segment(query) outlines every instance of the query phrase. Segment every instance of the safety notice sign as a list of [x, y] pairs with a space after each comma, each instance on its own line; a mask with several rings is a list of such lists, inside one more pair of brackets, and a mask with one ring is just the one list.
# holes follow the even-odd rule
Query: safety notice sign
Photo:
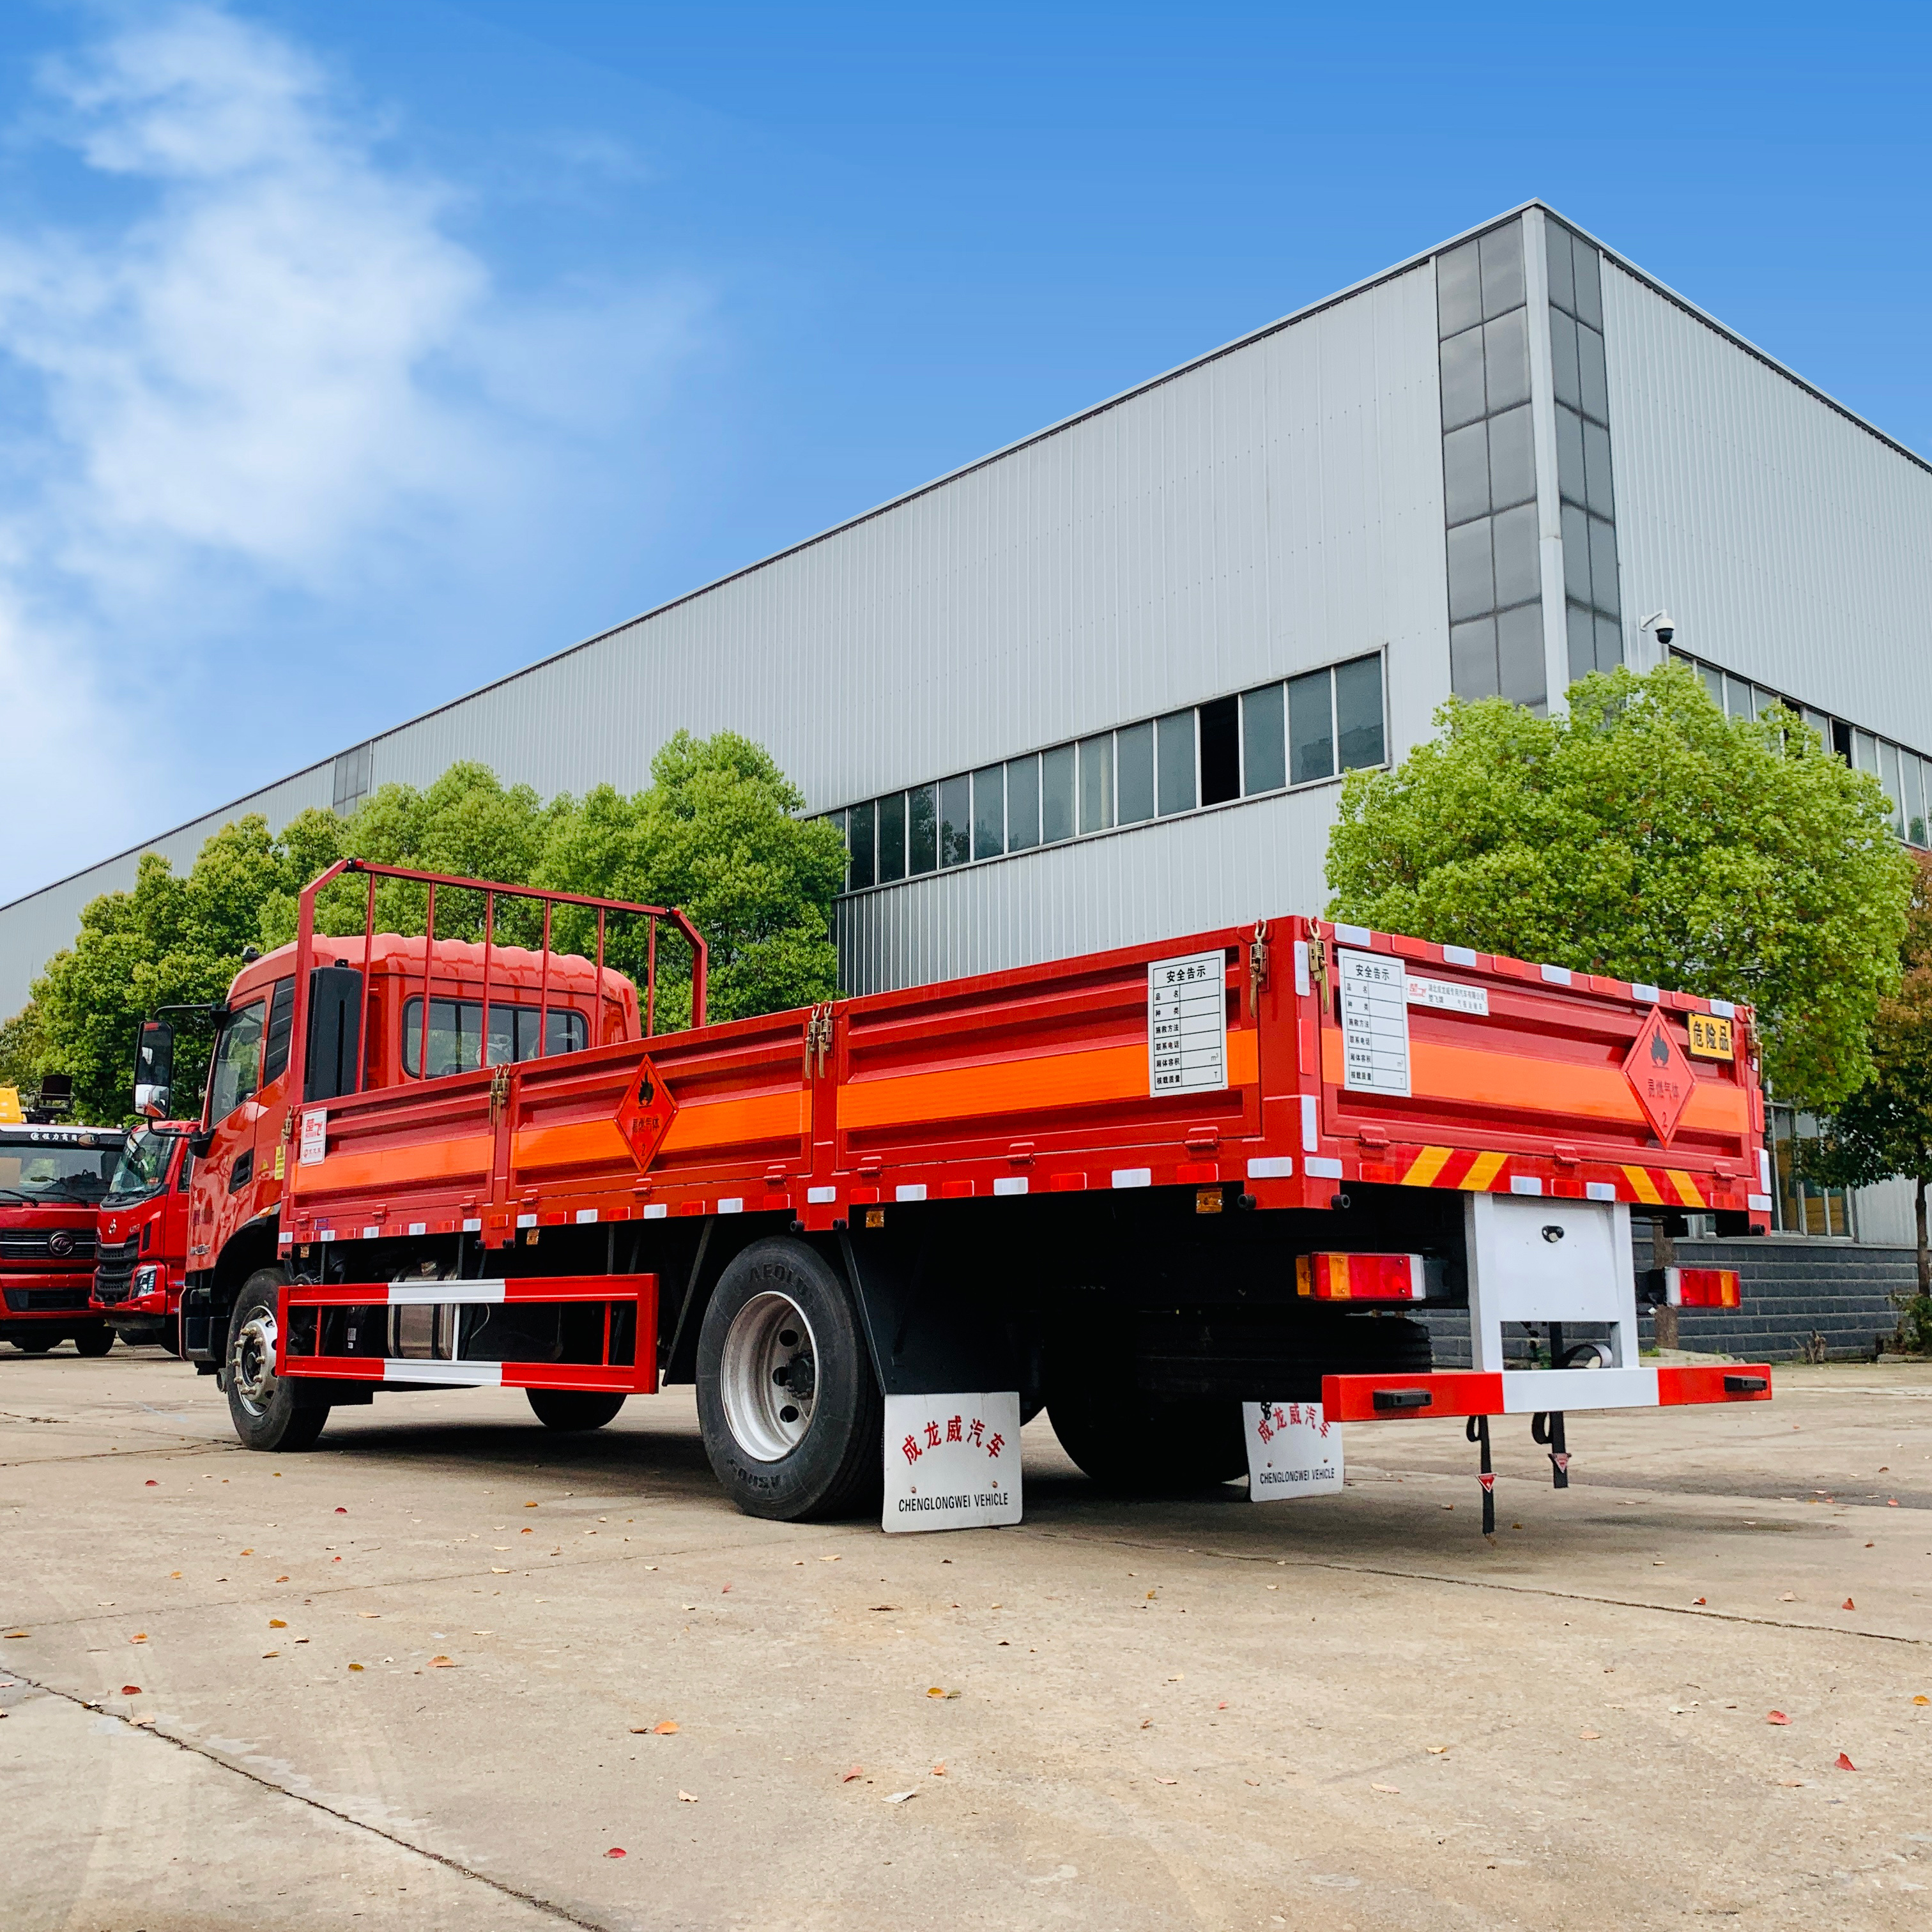
[[1258, 1502], [1338, 1492], [1342, 1485], [1343, 1466], [1341, 1426], [1326, 1420], [1320, 1403], [1293, 1402], [1244, 1402], [1243, 1410], [1249, 1461], [1251, 1501]]
[[884, 1458], [885, 1492], [882, 1527], [892, 1532], [1002, 1526], [1021, 1521], [1020, 1400], [1016, 1390], [929, 1395], [887, 1395], [885, 1398]]
[[1369, 952], [1340, 949], [1337, 960], [1342, 1012], [1345, 1088], [1406, 1096], [1410, 1093], [1407, 975], [1402, 959]]
[[1149, 1091], [1151, 1095], [1223, 1090], [1228, 1085], [1225, 956], [1217, 950], [1149, 963], [1148, 970]]

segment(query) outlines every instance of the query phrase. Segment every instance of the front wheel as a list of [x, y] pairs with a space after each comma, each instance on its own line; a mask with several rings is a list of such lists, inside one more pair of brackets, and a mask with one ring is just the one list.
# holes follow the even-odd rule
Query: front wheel
[[613, 1420], [622, 1408], [626, 1399], [624, 1394], [537, 1388], [526, 1390], [530, 1406], [538, 1420], [548, 1429], [559, 1432], [580, 1432], [601, 1428]]
[[74, 1338], [76, 1351], [82, 1357], [98, 1358], [106, 1355], [113, 1346], [115, 1335], [113, 1330], [104, 1323], [78, 1331]]
[[62, 1337], [56, 1334], [21, 1336], [16, 1334], [14, 1345], [23, 1353], [38, 1355], [49, 1353]]
[[700, 1420], [706, 1450], [717, 1477], [742, 1510], [756, 1516], [788, 1521], [823, 1520], [876, 1508], [882, 1490], [883, 1403], [854, 1302], [842, 1279], [817, 1252], [800, 1240], [775, 1238], [753, 1243], [727, 1266], [704, 1315], [698, 1340], [696, 1380]]
[[231, 1419], [239, 1440], [249, 1448], [270, 1451], [299, 1451], [314, 1444], [327, 1421], [328, 1406], [293, 1379], [278, 1377], [274, 1372], [280, 1292], [286, 1278], [279, 1268], [260, 1270], [249, 1277], [236, 1301], [230, 1320], [225, 1378]]

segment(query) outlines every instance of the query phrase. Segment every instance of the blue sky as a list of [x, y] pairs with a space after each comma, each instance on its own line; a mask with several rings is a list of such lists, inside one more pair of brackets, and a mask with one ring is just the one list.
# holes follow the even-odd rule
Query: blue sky
[[0, 850], [4, 900], [862, 509], [1516, 204], [1540, 195], [1911, 446], [1932, 453], [1925, 111], [1932, 31], [1924, 8], [1069, 7], [672, 6], [566, 0], [76, 6], [13, 0], [0, 51], [0, 737], [15, 799], [46, 797]]

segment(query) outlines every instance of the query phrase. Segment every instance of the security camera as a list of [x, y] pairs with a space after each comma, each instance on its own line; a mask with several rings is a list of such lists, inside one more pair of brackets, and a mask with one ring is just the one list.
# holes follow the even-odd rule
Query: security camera
[[1654, 631], [1660, 645], [1668, 648], [1674, 637], [1676, 627], [1674, 620], [1666, 610], [1660, 610], [1642, 619], [1640, 629]]

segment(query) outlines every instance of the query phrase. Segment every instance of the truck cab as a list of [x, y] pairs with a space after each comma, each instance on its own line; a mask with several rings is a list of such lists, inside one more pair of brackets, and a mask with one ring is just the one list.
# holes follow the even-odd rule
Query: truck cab
[[178, 1308], [184, 1281], [189, 1194], [194, 1160], [187, 1142], [196, 1124], [183, 1120], [145, 1123], [130, 1134], [100, 1204], [97, 1258], [91, 1306], [127, 1342], [158, 1342], [174, 1352], [178, 1349]]
[[0, 1336], [26, 1353], [42, 1354], [69, 1338], [83, 1355], [104, 1355], [112, 1346], [114, 1334], [92, 1306], [99, 1208], [120, 1161], [128, 1136], [121, 1127], [30, 1124], [0, 1126]]
[[[181, 1302], [182, 1353], [211, 1372], [227, 1348], [227, 1318], [236, 1293], [253, 1272], [277, 1265], [279, 1218], [298, 1104], [392, 1089], [402, 1105], [454, 1075], [638, 1038], [642, 1032], [636, 987], [623, 974], [575, 954], [382, 933], [345, 941], [332, 963], [310, 968], [300, 1096], [290, 1090], [290, 1048], [297, 1018], [296, 944], [281, 948], [244, 966], [219, 1010], [201, 1120], [187, 1144], [194, 1159], [185, 1231], [186, 1289]], [[329, 941], [319, 939], [310, 956], [328, 956]]]

